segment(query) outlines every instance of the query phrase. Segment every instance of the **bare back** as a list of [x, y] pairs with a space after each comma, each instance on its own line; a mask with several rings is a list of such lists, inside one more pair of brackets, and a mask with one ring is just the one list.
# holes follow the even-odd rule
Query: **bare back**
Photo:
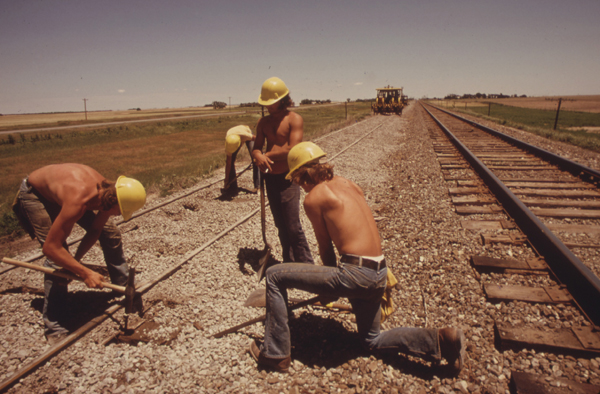
[[306, 212], [313, 225], [320, 249], [330, 240], [335, 246], [340, 254], [352, 254], [375, 257], [382, 254], [381, 243], [376, 223], [362, 191], [355, 183], [342, 177], [336, 176], [331, 180], [314, 186], [306, 197], [304, 204]]
[[28, 180], [31, 185], [48, 200], [52, 201], [61, 206], [69, 204], [85, 205], [87, 209], [98, 209], [90, 205], [95, 205], [98, 194], [98, 186], [105, 178], [95, 170], [85, 165], [72, 163], [60, 164], [46, 166], [32, 172], [29, 176]]

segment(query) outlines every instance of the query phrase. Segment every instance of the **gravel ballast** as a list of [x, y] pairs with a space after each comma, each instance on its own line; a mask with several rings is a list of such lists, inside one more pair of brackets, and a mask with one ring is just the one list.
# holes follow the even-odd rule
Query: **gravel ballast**
[[[252, 339], [263, 337], [263, 324], [257, 324], [215, 340], [211, 335], [265, 313], [264, 309], [242, 306], [248, 295], [258, 287], [255, 271], [263, 246], [259, 213], [202, 250], [198, 249], [259, 206], [259, 195], [242, 192], [230, 198], [221, 197], [220, 183], [140, 217], [122, 226], [126, 255], [137, 270], [137, 282], [145, 283], [180, 263], [182, 267], [144, 295], [145, 319], [159, 324], [149, 335], [153, 340], [132, 345], [109, 341], [124, 320], [121, 311], [12, 387], [8, 392], [123, 393], [249, 393], [372, 393], [508, 393], [511, 370], [540, 374], [556, 387], [565, 379], [600, 385], [599, 358], [582, 358], [525, 350], [500, 351], [495, 347], [494, 320], [550, 330], [565, 323], [583, 325], [583, 317], [571, 307], [519, 303], [488, 303], [482, 290], [482, 283], [525, 280], [494, 274], [477, 274], [468, 261], [473, 254], [494, 257], [530, 257], [535, 254], [527, 248], [504, 245], [482, 245], [479, 234], [463, 228], [448, 195], [449, 183], [443, 178], [422, 112], [414, 102], [400, 116], [377, 116], [315, 141], [331, 157], [369, 132], [373, 132], [333, 160], [335, 174], [354, 180], [363, 190], [379, 226], [385, 256], [399, 282], [393, 295], [397, 310], [385, 323], [386, 327], [407, 326], [435, 328], [455, 326], [465, 329], [468, 345], [466, 366], [457, 378], [446, 375], [444, 369], [418, 359], [401, 355], [371, 355], [360, 348], [353, 314], [313, 307], [296, 310], [289, 323], [292, 335], [292, 366], [288, 375], [259, 369], [246, 349]], [[44, 338], [41, 311], [42, 274], [17, 268], [3, 275], [0, 287], [0, 381], [6, 380], [49, 348]], [[116, 300], [106, 291], [87, 290], [83, 284], [70, 284], [77, 324], [85, 322]], [[544, 148], [583, 161], [592, 168], [599, 162], [597, 154], [543, 139]], [[270, 210], [267, 209], [267, 237], [277, 260], [282, 256]], [[315, 260], [320, 264], [315, 236], [303, 210], [300, 216]], [[102, 252], [95, 246], [85, 258], [85, 263], [103, 265]], [[251, 189], [251, 176], [247, 171], [239, 180], [240, 187]], [[201, 183], [209, 183], [224, 176], [222, 170]], [[542, 286], [548, 277], [526, 278]], [[15, 258], [24, 259], [40, 251], [36, 248]], [[153, 196], [147, 206], [166, 200]], [[296, 291], [292, 296], [306, 298], [312, 295]], [[20, 292], [21, 285], [33, 288], [33, 292]]]

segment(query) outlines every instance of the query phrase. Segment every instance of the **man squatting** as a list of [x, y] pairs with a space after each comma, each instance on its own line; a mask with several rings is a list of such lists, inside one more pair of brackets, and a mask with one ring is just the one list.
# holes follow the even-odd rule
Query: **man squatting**
[[[260, 365], [282, 372], [287, 372], [291, 362], [291, 348], [287, 304], [287, 288], [294, 288], [332, 298], [345, 297], [349, 299], [356, 318], [359, 337], [368, 350], [391, 350], [430, 360], [446, 359], [453, 372], [457, 373], [462, 369], [465, 355], [465, 338], [462, 330], [454, 328], [435, 329], [400, 327], [380, 332], [381, 302], [387, 283], [387, 268], [376, 223], [359, 186], [347, 179], [333, 174], [333, 165], [318, 162], [326, 154], [313, 142], [301, 142], [289, 151], [288, 162], [290, 170], [287, 177], [305, 190], [304, 208], [313, 226], [323, 266], [292, 263], [272, 266], [266, 271], [266, 317], [264, 342], [259, 346], [254, 340], [250, 345], [250, 352]], [[334, 245], [341, 257], [337, 263]]]

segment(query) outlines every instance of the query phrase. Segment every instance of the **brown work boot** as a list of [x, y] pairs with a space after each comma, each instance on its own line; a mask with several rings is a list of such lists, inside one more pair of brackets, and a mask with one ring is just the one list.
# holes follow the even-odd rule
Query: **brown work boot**
[[260, 350], [255, 341], [253, 340], [251, 343], [248, 351], [257, 362], [260, 366], [268, 367], [278, 372], [287, 373], [289, 369], [291, 362], [291, 356], [283, 358], [270, 358], [265, 356], [261, 354]]
[[464, 364], [466, 345], [466, 340], [463, 332], [461, 329], [451, 328], [438, 329], [438, 336], [440, 347], [441, 356], [446, 359], [452, 371], [458, 374], [463, 368]]

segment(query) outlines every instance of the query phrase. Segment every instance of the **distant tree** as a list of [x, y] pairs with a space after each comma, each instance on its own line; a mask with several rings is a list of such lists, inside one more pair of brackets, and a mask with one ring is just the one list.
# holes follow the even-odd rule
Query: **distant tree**
[[351, 102], [351, 98], [347, 98], [347, 101], [348, 103]]
[[226, 108], [227, 106], [227, 104], [225, 102], [213, 101], [212, 105], [213, 107], [213, 109], [219, 109]]
[[312, 104], [312, 100], [308, 99], [303, 99], [302, 101], [301, 99], [300, 105], [308, 105]]

